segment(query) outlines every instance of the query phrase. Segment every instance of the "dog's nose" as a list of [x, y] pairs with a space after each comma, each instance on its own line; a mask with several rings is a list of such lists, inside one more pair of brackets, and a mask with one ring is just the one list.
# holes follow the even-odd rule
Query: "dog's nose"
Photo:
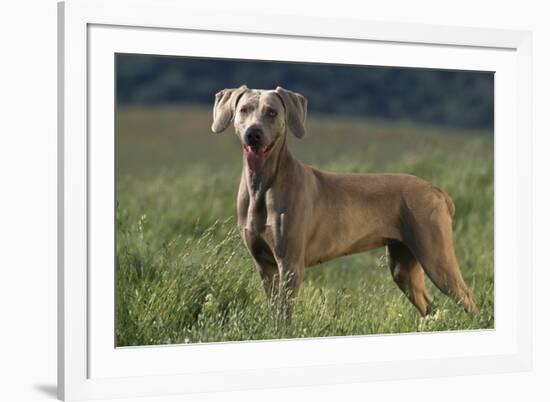
[[253, 126], [246, 130], [245, 137], [245, 141], [246, 145], [253, 146], [255, 146], [260, 145], [262, 138], [262, 131], [259, 127]]

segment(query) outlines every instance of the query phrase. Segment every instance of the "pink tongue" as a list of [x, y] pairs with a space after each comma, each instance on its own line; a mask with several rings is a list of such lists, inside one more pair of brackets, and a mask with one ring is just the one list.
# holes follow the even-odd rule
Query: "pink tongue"
[[257, 171], [261, 169], [263, 162], [263, 160], [262, 155], [253, 151], [251, 151], [247, 153], [247, 160], [249, 168], [253, 171]]

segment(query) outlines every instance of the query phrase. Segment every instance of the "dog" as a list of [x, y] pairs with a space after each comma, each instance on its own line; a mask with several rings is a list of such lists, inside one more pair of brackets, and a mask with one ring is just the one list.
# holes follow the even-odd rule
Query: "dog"
[[212, 130], [216, 134], [225, 131], [232, 122], [243, 148], [243, 165], [237, 200], [238, 226], [243, 240], [254, 261], [269, 300], [290, 300], [297, 296], [306, 268], [343, 256], [362, 252], [381, 247], [387, 247], [390, 271], [393, 279], [422, 316], [428, 314], [432, 300], [426, 288], [424, 274], [445, 294], [470, 312], [476, 312], [476, 304], [472, 293], [464, 281], [454, 251], [452, 233], [452, 220], [455, 210], [454, 203], [447, 193], [423, 179], [407, 174], [377, 174], [329, 173], [301, 163], [292, 156], [287, 147], [287, 136], [290, 132], [299, 139], [306, 135], [307, 100], [303, 95], [280, 87], [273, 90], [250, 89], [244, 85], [238, 88], [221, 90], [215, 95]]

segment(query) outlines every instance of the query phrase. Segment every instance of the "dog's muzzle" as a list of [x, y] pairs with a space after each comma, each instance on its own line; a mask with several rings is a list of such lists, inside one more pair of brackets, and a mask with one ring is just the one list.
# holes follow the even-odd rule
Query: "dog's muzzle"
[[278, 137], [269, 145], [262, 145], [262, 137], [263, 137], [261, 129], [254, 127], [247, 129], [244, 138], [245, 143], [243, 146], [246, 154], [248, 167], [252, 171], [257, 172], [261, 169], [269, 153], [277, 141]]
[[259, 148], [262, 142], [263, 132], [260, 127], [254, 126], [250, 126], [246, 131], [244, 137], [244, 141], [245, 145], [246, 145], [253, 148]]

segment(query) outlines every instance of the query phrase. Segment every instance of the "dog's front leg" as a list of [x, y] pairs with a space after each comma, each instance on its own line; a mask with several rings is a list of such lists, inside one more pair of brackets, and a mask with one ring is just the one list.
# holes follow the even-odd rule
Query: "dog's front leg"
[[298, 262], [292, 262], [288, 259], [277, 256], [273, 262], [264, 260], [260, 261], [256, 260], [255, 265], [257, 271], [261, 279], [270, 307], [274, 308], [277, 316], [284, 316], [289, 317], [293, 302], [297, 294], [304, 277], [304, 266]]
[[256, 260], [255, 263], [256, 270], [260, 277], [270, 306], [274, 306], [279, 294], [280, 283], [279, 278], [280, 278], [278, 265], [274, 260], [273, 262], [261, 261], [261, 262]]
[[279, 278], [279, 282], [278, 297], [280, 309], [285, 318], [290, 318], [293, 304], [297, 295], [305, 274], [303, 241], [299, 233], [293, 232], [285, 223], [285, 214], [280, 214], [273, 228], [273, 250], [275, 259], [277, 263]]
[[296, 297], [298, 293], [299, 289], [304, 277], [304, 268], [302, 263], [301, 266], [297, 263], [282, 263], [279, 269], [280, 270], [280, 274], [283, 279], [280, 284], [280, 294], [281, 300], [288, 301], [293, 301]]
[[304, 273], [305, 269], [302, 263], [285, 259], [278, 262], [279, 273], [280, 281], [279, 279], [278, 306], [278, 311], [281, 317], [287, 320], [291, 317], [293, 308], [299, 289], [304, 277]]

